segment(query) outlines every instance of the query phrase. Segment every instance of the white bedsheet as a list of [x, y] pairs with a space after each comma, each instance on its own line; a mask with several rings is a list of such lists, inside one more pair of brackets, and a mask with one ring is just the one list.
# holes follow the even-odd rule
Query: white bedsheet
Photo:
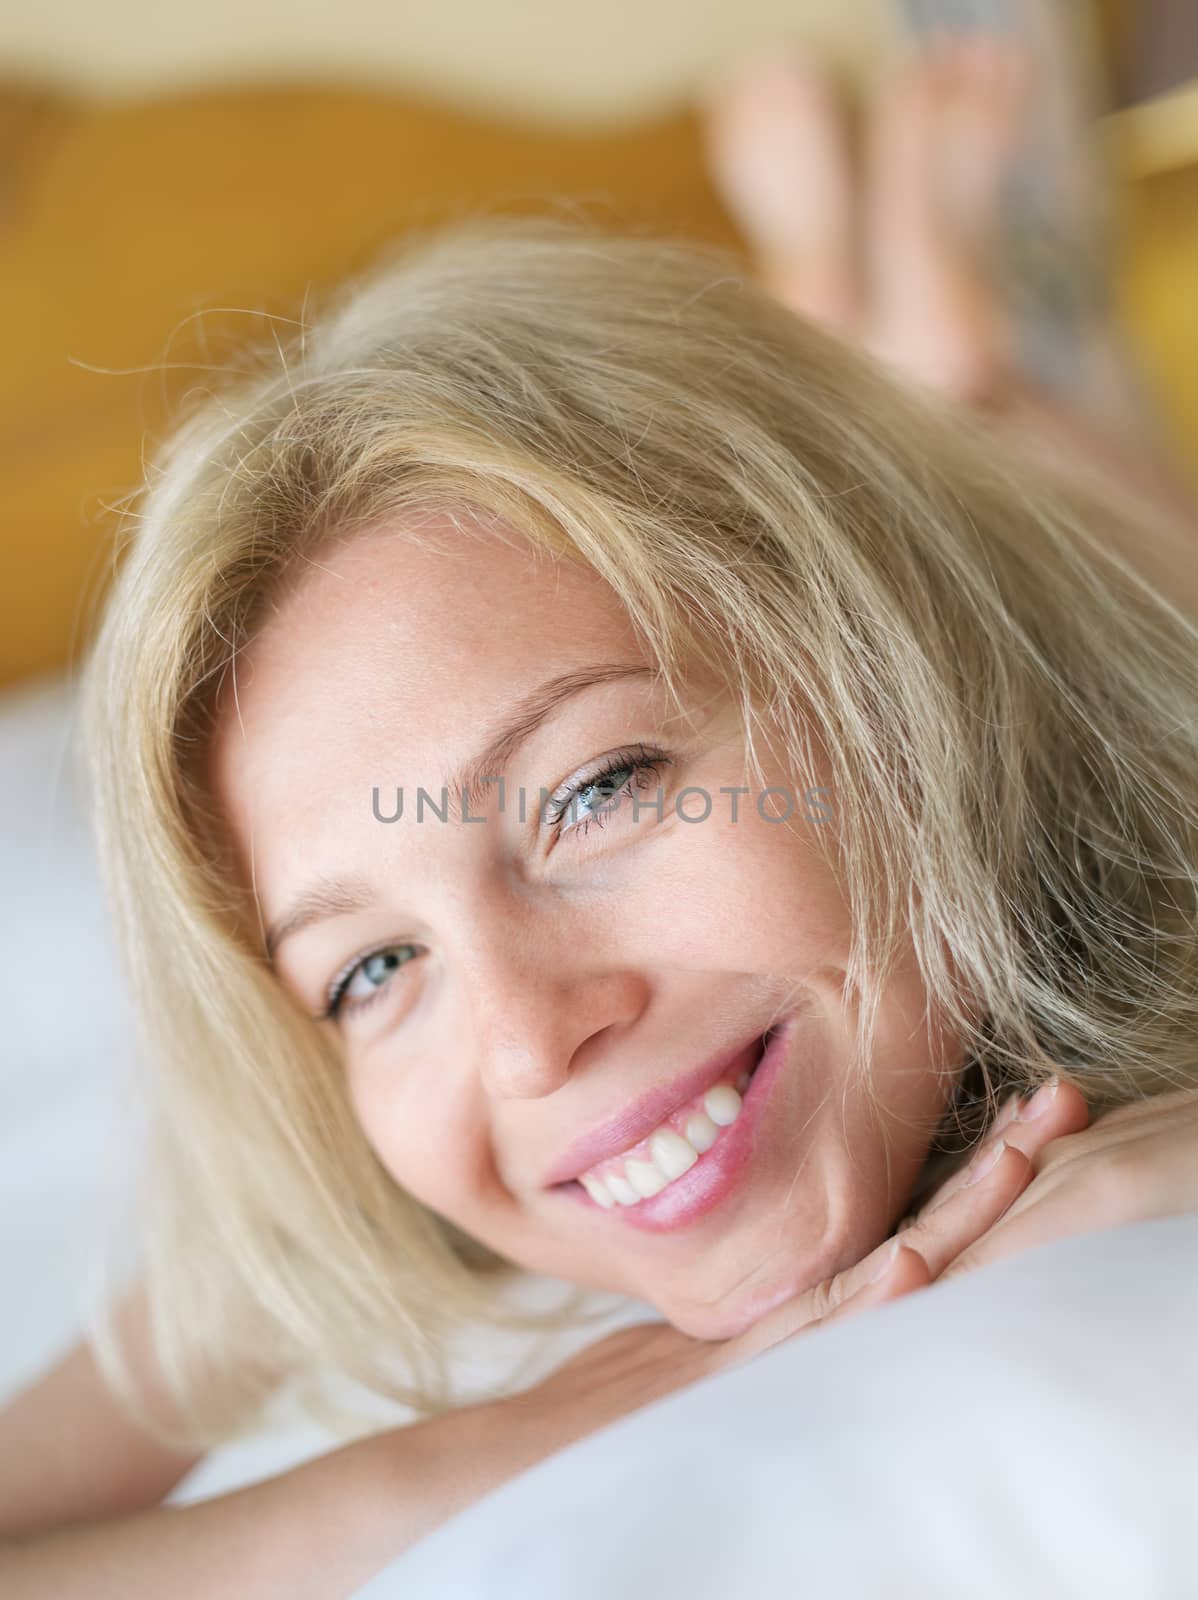
[[[1198, 1598], [1198, 1217], [1187, 1216], [1053, 1245], [781, 1347], [752, 1364], [674, 1395], [553, 1457], [431, 1535], [361, 1592], [372, 1599], [416, 1600], [737, 1597], [1023, 1596], [1179, 1600]], [[128, 1164], [117, 1087], [133, 1043], [130, 1018], [80, 814], [80, 787], [66, 751], [72, 696], [66, 683], [49, 679], [0, 702], [0, 1276], [0, 1404], [76, 1333], [87, 1259]], [[194, 1500], [281, 1470], [334, 1444], [330, 1433], [282, 1413], [281, 1425], [213, 1454], [172, 1498]], [[545, 1348], [534, 1370], [547, 1370], [604, 1330], [653, 1314], [635, 1302], [613, 1302], [611, 1320]], [[486, 1342], [468, 1353], [474, 1373], [498, 1370], [511, 1355]]]

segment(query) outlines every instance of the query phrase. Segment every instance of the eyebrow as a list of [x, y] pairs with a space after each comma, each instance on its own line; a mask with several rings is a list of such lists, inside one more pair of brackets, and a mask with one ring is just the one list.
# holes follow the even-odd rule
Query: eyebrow
[[[568, 700], [592, 686], [624, 679], [655, 676], [652, 668], [642, 663], [614, 663], [585, 668], [556, 676], [529, 692], [509, 711], [482, 749], [455, 772], [442, 778], [443, 789], [461, 792], [467, 805], [478, 800], [485, 778], [494, 778], [538, 728]], [[366, 880], [356, 877], [347, 879], [319, 878], [297, 897], [287, 912], [272, 925], [265, 935], [266, 955], [271, 959], [284, 939], [318, 922], [373, 906], [376, 896]]]

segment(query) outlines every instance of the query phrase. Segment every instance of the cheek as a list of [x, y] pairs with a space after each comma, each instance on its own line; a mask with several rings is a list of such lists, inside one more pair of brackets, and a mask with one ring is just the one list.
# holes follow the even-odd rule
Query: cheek
[[656, 901], [675, 941], [681, 937], [702, 945], [714, 968], [733, 966], [746, 970], [794, 975], [838, 965], [848, 954], [851, 932], [849, 909], [834, 875], [819, 857], [811, 831], [820, 824], [796, 820], [788, 825], [765, 822], [741, 799], [739, 820], [732, 823], [727, 796], [718, 796], [725, 810], [714, 809], [709, 819], [689, 825], [676, 823], [654, 878]]
[[348, 1076], [350, 1103], [357, 1121], [379, 1160], [397, 1184], [423, 1203], [452, 1216], [459, 1205], [468, 1174], [476, 1160], [477, 1137], [470, 1138], [466, 1118], [454, 1115], [454, 1107], [434, 1092], [434, 1080], [430, 1072], [413, 1078], [408, 1067], [402, 1071], [387, 1062], [380, 1050], [371, 1062], [352, 1066]]

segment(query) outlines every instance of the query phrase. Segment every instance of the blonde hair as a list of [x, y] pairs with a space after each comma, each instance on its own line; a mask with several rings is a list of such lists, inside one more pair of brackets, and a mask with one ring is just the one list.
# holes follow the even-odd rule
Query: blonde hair
[[[323, 540], [413, 513], [432, 503], [502, 517], [539, 543], [592, 565], [617, 593], [667, 681], [697, 651], [741, 707], [749, 754], [763, 731], [809, 772], [813, 732], [831, 767], [838, 859], [855, 926], [849, 983], [860, 996], [859, 1060], [866, 1065], [876, 998], [904, 939], [912, 943], [930, 994], [969, 1047], [949, 1122], [961, 1138], [975, 1138], [1003, 1093], [1058, 1072], [1078, 1085], [1095, 1111], [1195, 1080], [1195, 929], [1198, 924], [1198, 685], [1195, 624], [1114, 552], [1128, 532], [1113, 513], [1009, 453], [970, 419], [897, 386], [870, 361], [780, 308], [723, 253], [673, 239], [605, 231], [579, 220], [477, 217], [408, 242], [338, 294], [320, 316], [254, 353], [180, 423], [155, 461], [84, 677], [85, 710], [101, 861], [154, 1077], [155, 1137], [144, 1259], [155, 1349], [169, 1393], [197, 1439], [223, 1438], [252, 1415], [241, 1374], [265, 1351], [295, 1374], [330, 1367], [431, 1414], [457, 1401], [442, 1355], [453, 1327], [494, 1315], [499, 1259], [404, 1194], [382, 1169], [352, 1117], [330, 1047], [273, 980], [253, 912], [234, 883], [201, 764], [220, 681], [280, 590]], [[114, 1347], [106, 1356], [115, 1380], [130, 1383]]]

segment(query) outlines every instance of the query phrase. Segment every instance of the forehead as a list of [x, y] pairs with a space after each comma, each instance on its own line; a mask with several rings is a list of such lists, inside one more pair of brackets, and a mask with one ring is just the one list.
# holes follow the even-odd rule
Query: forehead
[[250, 649], [252, 671], [264, 676], [283, 660], [292, 671], [317, 643], [359, 658], [373, 655], [392, 672], [405, 672], [409, 655], [413, 672], [426, 679], [434, 671], [448, 683], [463, 666], [462, 658], [503, 660], [520, 651], [525, 640], [548, 631], [565, 635], [576, 628], [605, 638], [613, 626], [630, 626], [617, 597], [590, 567], [551, 554], [508, 524], [481, 521], [460, 513], [425, 513], [416, 524], [388, 523], [326, 547], [313, 560], [303, 563]]
[[304, 820], [327, 819], [335, 794], [370, 797], [371, 786], [422, 785], [435, 793], [444, 774], [474, 753], [482, 735], [516, 699], [554, 675], [597, 662], [649, 662], [618, 596], [589, 568], [546, 552], [509, 526], [468, 521], [460, 514], [422, 517], [414, 538], [401, 523], [379, 526], [325, 550], [303, 567], [222, 683], [209, 762], [212, 789], [240, 847], [252, 829], [257, 859], [268, 836], [311, 837]]

